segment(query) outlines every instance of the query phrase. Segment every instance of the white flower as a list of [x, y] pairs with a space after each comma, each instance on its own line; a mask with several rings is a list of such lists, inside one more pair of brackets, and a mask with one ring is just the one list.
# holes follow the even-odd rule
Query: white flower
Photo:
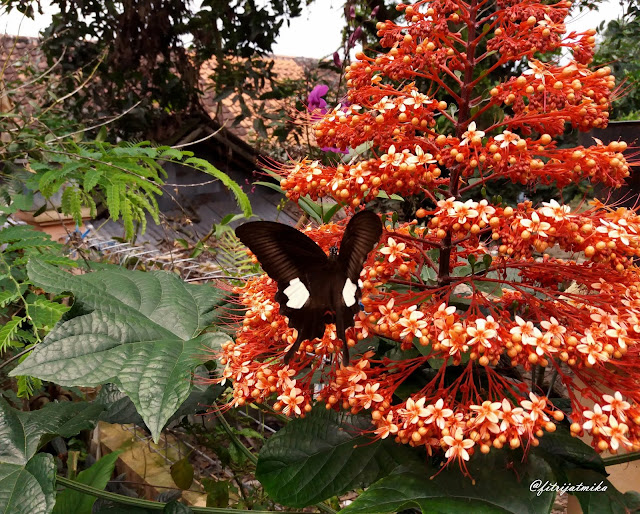
[[380, 112], [380, 113], [384, 113], [386, 111], [394, 110], [396, 107], [395, 103], [389, 100], [388, 96], [384, 96], [380, 101], [375, 104], [372, 108]]
[[485, 136], [485, 132], [477, 129], [475, 121], [469, 124], [468, 129], [462, 136], [463, 138], [459, 146], [467, 145], [473, 138], [477, 137], [481, 138]]
[[543, 202], [543, 208], [540, 209], [540, 212], [546, 217], [555, 219], [557, 221], [561, 221], [569, 214], [571, 209], [568, 205], [561, 205], [556, 201], [552, 199], [550, 202]]
[[541, 222], [539, 217], [537, 213], [533, 212], [530, 219], [524, 219], [520, 220], [520, 224], [526, 228], [532, 233], [536, 233], [541, 237], [547, 237], [546, 231], [550, 229], [551, 225], [547, 222]]
[[448, 211], [448, 215], [453, 217], [457, 217], [458, 223], [463, 224], [467, 222], [467, 218], [474, 218], [478, 217], [478, 211], [474, 209], [479, 205], [477, 203], [470, 199], [463, 203], [459, 201], [454, 201], [452, 207]]
[[500, 148], [507, 148], [511, 144], [516, 145], [520, 139], [518, 135], [506, 130], [501, 134], [497, 135], [493, 140], [500, 142]]
[[427, 97], [427, 96], [414, 89], [411, 92], [411, 97], [406, 98], [402, 103], [409, 106], [413, 105], [413, 108], [416, 109], [420, 107], [424, 104], [430, 104], [434, 102]]

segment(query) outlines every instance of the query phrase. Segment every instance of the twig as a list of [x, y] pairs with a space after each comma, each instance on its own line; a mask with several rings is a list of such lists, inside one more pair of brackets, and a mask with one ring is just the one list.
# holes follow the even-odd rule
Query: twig
[[208, 135], [200, 139], [194, 141], [188, 142], [182, 144], [171, 146], [172, 149], [177, 149], [197, 144], [207, 140], [213, 137], [222, 131], [225, 126], [226, 126], [227, 122], [225, 121], [220, 128]]
[[80, 130], [62, 135], [55, 138], [46, 142], [46, 144], [50, 144], [71, 136], [92, 130], [99, 127], [110, 124], [126, 115], [132, 110], [138, 106], [142, 101], [142, 99], [128, 109], [124, 111], [118, 115], [103, 122]]

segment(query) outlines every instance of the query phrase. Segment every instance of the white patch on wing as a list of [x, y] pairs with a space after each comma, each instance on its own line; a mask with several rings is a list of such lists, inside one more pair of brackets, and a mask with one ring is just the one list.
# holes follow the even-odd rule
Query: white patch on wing
[[291, 308], [298, 309], [302, 308], [306, 303], [310, 296], [309, 292], [305, 286], [300, 280], [299, 278], [291, 280], [288, 287], [283, 291], [288, 300], [286, 306]]
[[356, 302], [356, 298], [355, 294], [357, 290], [357, 287], [348, 277], [343, 287], [342, 294], [343, 300], [346, 306], [349, 307], [353, 306]]

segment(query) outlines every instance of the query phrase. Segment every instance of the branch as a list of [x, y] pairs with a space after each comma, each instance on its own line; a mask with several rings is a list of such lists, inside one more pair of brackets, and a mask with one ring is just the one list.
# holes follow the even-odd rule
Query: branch
[[[95, 488], [58, 475], [56, 477], [56, 483], [65, 487], [93, 497], [105, 499], [123, 505], [142, 508], [157, 511], [163, 511], [168, 504], [144, 499], [129, 497]], [[219, 508], [188, 506], [194, 513], [231, 514], [240, 512], [236, 509], [228, 508]], [[262, 514], [268, 514], [272, 511], [258, 511], [252, 510], [251, 513]], [[305, 514], [300, 511], [291, 511], [292, 514]]]

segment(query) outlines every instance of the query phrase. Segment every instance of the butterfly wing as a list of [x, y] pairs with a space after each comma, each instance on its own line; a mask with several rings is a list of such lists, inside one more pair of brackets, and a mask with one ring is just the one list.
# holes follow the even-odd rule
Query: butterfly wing
[[343, 341], [343, 364], [346, 365], [349, 361], [349, 353], [345, 333], [346, 329], [355, 325], [354, 316], [359, 311], [358, 301], [361, 292], [358, 283], [363, 265], [368, 255], [378, 243], [382, 232], [382, 224], [380, 218], [374, 213], [370, 211], [360, 211], [352, 217], [347, 226], [342, 239], [338, 259], [338, 263], [345, 276], [344, 285], [341, 291], [336, 291], [335, 307], [337, 336]]
[[280, 306], [280, 313], [289, 318], [289, 326], [298, 330], [298, 336], [294, 344], [285, 357], [286, 364], [296, 352], [301, 343], [323, 335], [326, 323], [325, 314], [327, 307], [327, 294], [325, 290], [328, 282], [324, 277], [328, 262], [328, 258], [322, 249], [306, 235], [291, 227], [280, 223], [270, 222], [249, 222], [237, 228], [236, 235], [256, 256], [265, 272], [278, 283], [278, 291], [275, 297]]
[[338, 260], [353, 284], [357, 284], [364, 263], [368, 255], [378, 243], [382, 232], [382, 224], [380, 218], [374, 212], [363, 210], [354, 215], [349, 222], [345, 230], [340, 247]]
[[287, 288], [294, 279], [300, 279], [307, 274], [309, 269], [325, 266], [328, 259], [323, 250], [312, 240], [306, 235], [292, 227], [276, 222], [259, 221], [246, 223], [236, 229], [236, 235], [252, 252], [257, 258], [265, 272], [283, 288]]

